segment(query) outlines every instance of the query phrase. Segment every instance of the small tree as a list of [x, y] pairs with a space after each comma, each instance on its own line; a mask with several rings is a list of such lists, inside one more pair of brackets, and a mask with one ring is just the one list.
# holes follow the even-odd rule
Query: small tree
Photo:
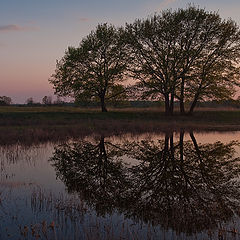
[[1, 106], [6, 105], [10, 105], [12, 103], [12, 99], [10, 97], [4, 96], [0, 96], [0, 105], [3, 105]]
[[52, 103], [52, 97], [50, 96], [44, 96], [42, 100], [42, 104], [47, 105], [51, 105]]
[[53, 104], [58, 105], [63, 105], [64, 104], [64, 100], [62, 100], [60, 96], [57, 96], [57, 98], [53, 103]]
[[32, 97], [31, 97], [27, 99], [26, 102], [27, 105], [33, 105], [34, 103], [34, 101]]
[[69, 96], [85, 101], [100, 101], [102, 111], [106, 113], [106, 97], [109, 99], [118, 95], [123, 93], [121, 90], [118, 94], [114, 92], [114, 96], [107, 94], [113, 92], [114, 86], [122, 83], [123, 79], [123, 74], [127, 64], [124, 50], [125, 46], [123, 39], [123, 32], [121, 29], [117, 29], [111, 25], [101, 24], [97, 26], [96, 30], [91, 32], [87, 37], [82, 40], [78, 48], [69, 47], [64, 56], [57, 64], [55, 72], [49, 80], [51, 84], [53, 84], [56, 94], [63, 96]]

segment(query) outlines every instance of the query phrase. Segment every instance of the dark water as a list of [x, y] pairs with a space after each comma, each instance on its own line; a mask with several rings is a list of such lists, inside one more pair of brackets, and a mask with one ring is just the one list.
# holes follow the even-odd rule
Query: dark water
[[0, 192], [0, 239], [130, 239], [240, 239], [240, 227], [239, 223], [240, 205], [240, 147], [238, 142], [240, 132], [222, 133], [206, 133], [181, 132], [162, 134], [147, 134], [136, 136], [127, 135], [107, 137], [101, 136], [91, 136], [76, 140], [58, 144], [48, 143], [31, 146], [27, 146], [22, 143], [6, 146], [0, 146], [1, 173]]

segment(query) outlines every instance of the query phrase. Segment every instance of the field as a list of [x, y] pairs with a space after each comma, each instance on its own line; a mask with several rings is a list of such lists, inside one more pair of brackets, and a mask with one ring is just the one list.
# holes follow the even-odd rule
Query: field
[[106, 113], [102, 113], [97, 109], [92, 109], [72, 107], [52, 107], [0, 107], [0, 142], [15, 142], [21, 140], [33, 142], [33, 141], [60, 140], [67, 137], [76, 137], [82, 135], [87, 135], [94, 133], [109, 135], [113, 134], [150, 132], [173, 131], [171, 130], [179, 131], [179, 129], [201, 131], [231, 131], [240, 130], [240, 111], [231, 109], [197, 109], [193, 116], [181, 116], [177, 114], [173, 116], [165, 116], [163, 110], [159, 108], [133, 108], [111, 109]]

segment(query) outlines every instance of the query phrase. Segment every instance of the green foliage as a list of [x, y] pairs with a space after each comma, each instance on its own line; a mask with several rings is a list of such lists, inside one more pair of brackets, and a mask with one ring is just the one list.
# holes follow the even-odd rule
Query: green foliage
[[103, 106], [105, 105], [105, 98], [108, 93], [115, 91], [117, 83], [119, 85], [123, 80], [123, 73], [126, 68], [126, 64], [124, 48], [125, 44], [122, 40], [123, 33], [122, 29], [117, 29], [111, 25], [103, 24], [97, 26], [96, 30], [91, 32], [87, 37], [82, 40], [78, 48], [69, 47], [64, 56], [57, 64], [55, 73], [49, 81], [53, 84], [56, 94], [64, 96], [70, 96], [78, 99], [78, 101], [94, 101], [97, 99], [101, 101]]
[[134, 87], [131, 87], [132, 99], [152, 99], [165, 102], [165, 112], [171, 115], [174, 111], [174, 104], [179, 100], [181, 113], [185, 114], [185, 105], [190, 105], [189, 110], [190, 115], [199, 101], [220, 100], [230, 100], [236, 91], [236, 86], [240, 85], [239, 79], [240, 73], [239, 61], [240, 57], [240, 32], [236, 23], [231, 20], [223, 20], [218, 13], [195, 7], [191, 5], [185, 9], [167, 10], [146, 19], [139, 19], [131, 24], [127, 24], [125, 29], [105, 24], [99, 24], [96, 29], [83, 39], [78, 47], [69, 47], [64, 56], [57, 64], [55, 72], [49, 81], [54, 87], [55, 93], [61, 96], [71, 96], [79, 103], [101, 103], [102, 111], [106, 111], [106, 102], [113, 104], [125, 102], [131, 91], [122, 85], [127, 76], [134, 78], [137, 82]]
[[199, 99], [226, 99], [231, 97], [235, 91], [234, 86], [239, 85], [239, 75], [240, 71], [238, 65], [240, 54], [240, 34], [237, 24], [231, 20], [222, 20], [217, 12], [209, 12], [204, 9], [189, 6], [187, 9], [167, 10], [143, 20], [137, 20], [132, 24], [127, 24], [128, 43], [131, 50], [133, 62], [131, 71], [133, 76], [138, 79], [145, 88], [144, 97], [165, 98], [166, 110], [170, 110], [170, 105], [174, 103], [174, 99], [184, 102], [186, 100], [193, 102], [192, 109]]

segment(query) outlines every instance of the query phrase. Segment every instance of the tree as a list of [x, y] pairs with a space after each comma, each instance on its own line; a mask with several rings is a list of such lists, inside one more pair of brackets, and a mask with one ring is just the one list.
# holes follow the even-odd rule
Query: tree
[[210, 12], [191, 6], [185, 9], [179, 9], [174, 11], [168, 10], [144, 20], [137, 20], [132, 24], [127, 24], [126, 28], [129, 46], [133, 57], [132, 74], [135, 78], [139, 79], [142, 87], [146, 87], [145, 96], [149, 95], [154, 97], [163, 98], [165, 102], [165, 114], [173, 115], [174, 105], [176, 98], [180, 103], [181, 114], [185, 114], [184, 103], [186, 100], [193, 101], [189, 111], [191, 114], [198, 100], [205, 97], [209, 98], [232, 96], [234, 90], [234, 86], [238, 84], [239, 68], [237, 65], [240, 55], [240, 34], [236, 23], [231, 20], [222, 20], [218, 13]]
[[123, 76], [127, 63], [124, 49], [125, 45], [123, 39], [123, 29], [116, 29], [113, 25], [101, 24], [97, 26], [96, 30], [91, 32], [87, 37], [82, 40], [79, 47], [69, 47], [64, 56], [57, 64], [55, 72], [49, 81], [54, 87], [56, 94], [64, 96], [69, 96], [79, 99], [77, 100], [92, 101], [100, 101], [103, 113], [107, 111], [105, 103], [106, 99], [111, 99], [124, 92], [121, 91], [116, 94], [111, 95], [115, 86], [120, 84], [123, 80]]
[[57, 96], [57, 98], [53, 103], [53, 104], [58, 105], [64, 105], [65, 101], [59, 96]]
[[65, 184], [69, 192], [79, 192], [80, 194], [90, 205], [95, 207], [98, 214], [104, 215], [106, 213], [111, 213], [117, 203], [123, 201], [124, 193], [128, 184], [127, 184], [125, 164], [118, 160], [124, 153], [118, 145], [115, 145], [110, 142], [104, 140], [104, 136], [101, 136], [97, 142], [83, 141], [78, 141], [67, 145], [65, 144], [61, 145], [56, 148], [52, 158], [50, 160], [56, 171], [58, 176]]
[[52, 97], [50, 96], [44, 96], [42, 100], [42, 104], [47, 105], [51, 105], [52, 103]]
[[189, 114], [192, 114], [198, 100], [230, 100], [236, 91], [235, 87], [239, 85], [240, 67], [239, 69], [240, 51], [240, 32], [236, 23], [231, 20], [223, 21], [217, 13], [207, 13], [207, 16], [210, 16], [210, 20], [206, 23], [208, 32], [208, 41], [205, 42], [203, 48], [198, 57], [193, 64], [191, 71], [185, 75], [187, 79], [185, 87], [185, 94], [191, 102]]
[[34, 103], [34, 101], [32, 97], [31, 97], [27, 99], [26, 102], [27, 105], [33, 105]]
[[10, 105], [12, 103], [12, 99], [10, 97], [4, 96], [0, 96], [0, 105]]

